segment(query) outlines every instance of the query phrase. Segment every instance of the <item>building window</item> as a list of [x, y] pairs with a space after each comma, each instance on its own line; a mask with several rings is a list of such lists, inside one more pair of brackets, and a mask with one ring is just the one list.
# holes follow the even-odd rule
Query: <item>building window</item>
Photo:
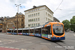
[[47, 18], [46, 19], [47, 21]]
[[22, 16], [23, 18], [23, 15]]
[[47, 11], [46, 14], [47, 16]]
[[37, 13], [29, 15], [28, 16], [28, 17], [39, 16], [40, 14], [41, 13]]
[[28, 24], [28, 27], [30, 27], [30, 24]]
[[32, 15], [33, 17], [33, 14]]
[[23, 26], [23, 24], [20, 25]]
[[35, 27], [35, 24], [34, 25]]
[[36, 20], [37, 22], [37, 17]]
[[31, 15], [28, 15], [28, 17], [31, 17]]
[[38, 15], [39, 17], [39, 12]]
[[15, 24], [16, 26], [16, 23]]
[[48, 15], [49, 17], [49, 14]]
[[33, 28], [33, 23], [32, 26]]
[[34, 20], [35, 22], [35, 19]]
[[22, 21], [23, 23], [23, 18]]
[[38, 17], [38, 22], [40, 20]]
[[35, 10], [36, 12], [36, 9]]
[[37, 12], [36, 15], [37, 17]]
[[39, 8], [38, 9], [39, 11]]
[[29, 15], [28, 16], [29, 18]]
[[33, 22], [33, 19], [32, 20]]
[[36, 18], [32, 19], [29, 19], [28, 22], [31, 22], [40, 21], [40, 18]]
[[34, 15], [35, 17], [35, 14]]
[[40, 26], [40, 23], [38, 23], [38, 26]]
[[34, 25], [37, 26], [37, 23]]
[[35, 9], [34, 10], [35, 12]]

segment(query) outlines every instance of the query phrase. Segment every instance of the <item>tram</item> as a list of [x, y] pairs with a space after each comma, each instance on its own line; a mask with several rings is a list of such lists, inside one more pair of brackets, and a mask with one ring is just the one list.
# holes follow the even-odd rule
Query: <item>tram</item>
[[[26, 28], [22, 28], [18, 29], [18, 35], [24, 35], [33, 36], [40, 37], [45, 39], [54, 41], [57, 40], [65, 40], [65, 33], [64, 28], [64, 24], [59, 22], [48, 22], [44, 24], [44, 25], [36, 27]], [[17, 35], [17, 29], [13, 30], [11, 29], [8, 33]]]

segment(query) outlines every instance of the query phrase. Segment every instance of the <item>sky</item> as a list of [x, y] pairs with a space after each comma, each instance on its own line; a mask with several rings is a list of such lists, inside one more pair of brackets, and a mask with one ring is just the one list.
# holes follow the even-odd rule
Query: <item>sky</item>
[[16, 5], [15, 4], [19, 5], [20, 3], [21, 5], [20, 9], [19, 7], [19, 12], [22, 12], [25, 16], [25, 12], [24, 11], [31, 8], [35, 5], [35, 6], [46, 5], [48, 8], [49, 6], [49, 10], [50, 9], [54, 12], [53, 17], [55, 17], [59, 20], [60, 20], [61, 23], [62, 21], [68, 19], [66, 20], [70, 20], [74, 15], [75, 17], [75, 0], [0, 0], [0, 17], [6, 17], [7, 16], [12, 17], [16, 15], [17, 9]]

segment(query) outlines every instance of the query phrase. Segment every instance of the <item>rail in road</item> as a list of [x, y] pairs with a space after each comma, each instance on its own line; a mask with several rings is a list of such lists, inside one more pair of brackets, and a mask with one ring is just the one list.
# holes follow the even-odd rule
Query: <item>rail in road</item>
[[74, 46], [68, 44], [63, 41], [51, 41], [56, 44], [58, 45], [54, 47], [57, 48], [63, 48], [65, 50], [74, 50]]

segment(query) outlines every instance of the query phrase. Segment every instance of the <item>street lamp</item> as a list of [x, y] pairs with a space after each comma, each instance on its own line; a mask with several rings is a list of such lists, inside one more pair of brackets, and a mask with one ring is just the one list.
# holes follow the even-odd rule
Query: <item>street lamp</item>
[[17, 35], [18, 33], [18, 19], [19, 7], [21, 7], [21, 4], [17, 5], [18, 4], [15, 4], [17, 8]]
[[21, 7], [21, 4], [17, 5], [18, 4], [15, 4], [17, 8], [17, 13], [19, 13], [19, 7]]

